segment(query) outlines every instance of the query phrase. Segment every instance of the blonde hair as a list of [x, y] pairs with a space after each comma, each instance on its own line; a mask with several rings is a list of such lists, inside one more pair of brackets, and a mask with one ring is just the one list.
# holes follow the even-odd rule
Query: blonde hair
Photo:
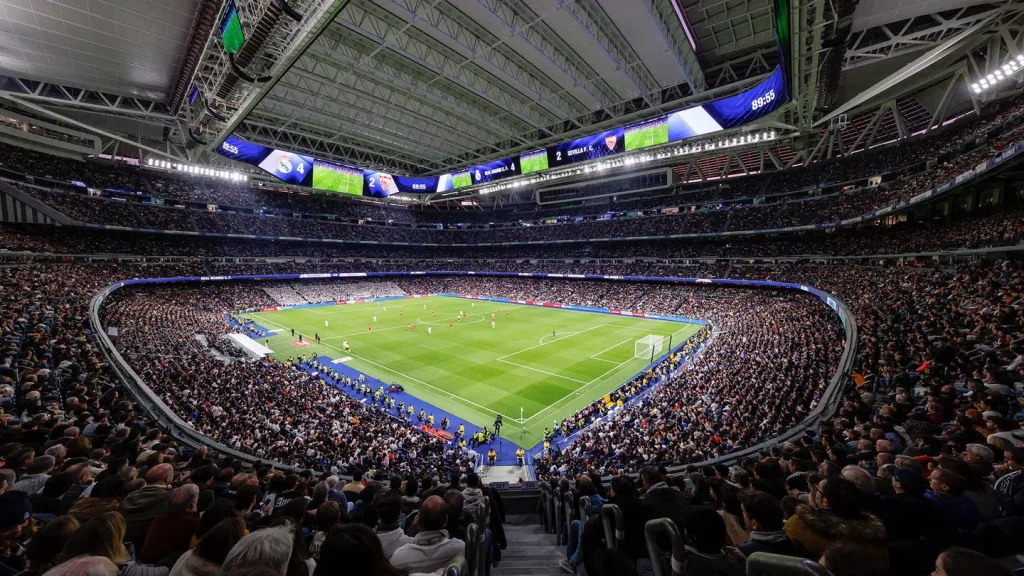
[[88, 521], [70, 537], [62, 553], [64, 558], [72, 558], [84, 555], [105, 557], [116, 563], [123, 563], [129, 561], [130, 557], [123, 543], [126, 530], [126, 522], [119, 512], [113, 511], [104, 513]]

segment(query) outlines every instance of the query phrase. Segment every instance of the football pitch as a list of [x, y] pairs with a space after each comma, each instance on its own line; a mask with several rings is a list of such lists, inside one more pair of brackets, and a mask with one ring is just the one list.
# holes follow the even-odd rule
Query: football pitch
[[[501, 435], [527, 449], [539, 443], [547, 427], [609, 393], [647, 367], [652, 358], [635, 358], [635, 342], [648, 335], [665, 336], [664, 352], [685, 342], [702, 327], [698, 324], [438, 296], [303, 308], [244, 314], [263, 327], [278, 331], [268, 340], [276, 360], [316, 355], [345, 360], [343, 364], [385, 382], [397, 382], [414, 396], [478, 426], [492, 427], [496, 414], [502, 414], [506, 423]], [[322, 343], [297, 347], [291, 329], [308, 341], [318, 333]], [[342, 350], [346, 340], [351, 351]]]

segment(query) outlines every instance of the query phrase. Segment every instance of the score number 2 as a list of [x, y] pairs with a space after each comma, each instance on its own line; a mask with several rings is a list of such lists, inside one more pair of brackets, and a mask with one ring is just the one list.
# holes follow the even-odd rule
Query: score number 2
[[776, 97], [776, 94], [774, 88], [762, 96], [752, 100], [752, 110], [756, 111], [774, 101]]

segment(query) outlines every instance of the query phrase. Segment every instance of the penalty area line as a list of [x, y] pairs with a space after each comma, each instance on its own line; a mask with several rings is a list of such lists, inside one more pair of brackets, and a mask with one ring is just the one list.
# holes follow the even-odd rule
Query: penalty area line
[[[503, 418], [508, 418], [514, 420], [511, 416], [500, 413], [494, 410], [478, 404], [447, 391], [398, 371], [353, 353], [347, 352], [348, 355], [378, 367], [382, 369], [432, 389], [436, 391], [440, 394], [448, 395], [450, 398], [457, 399], [494, 415], [502, 414]], [[342, 352], [341, 350], [334, 346], [326, 344], [321, 345]], [[436, 408], [442, 409], [441, 405]]]

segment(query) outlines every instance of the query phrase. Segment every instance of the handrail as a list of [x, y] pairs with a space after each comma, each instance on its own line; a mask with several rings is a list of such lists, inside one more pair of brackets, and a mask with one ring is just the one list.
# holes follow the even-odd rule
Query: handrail
[[590, 512], [591, 504], [589, 497], [585, 496], [580, 496], [577, 502], [580, 523], [586, 523], [590, 516]]
[[563, 539], [562, 535], [566, 521], [564, 515], [565, 511], [565, 507], [561, 491], [556, 489], [554, 491], [554, 505], [555, 523], [554, 527], [558, 544], [563, 544]]
[[486, 532], [489, 522], [491, 501], [489, 496], [485, 496], [475, 519], [474, 518], [477, 529], [476, 557], [472, 569], [476, 570], [477, 576], [485, 576], [487, 551], [486, 546]]
[[615, 504], [606, 504], [601, 507], [600, 513], [604, 530], [607, 547], [611, 550], [617, 549], [620, 542], [624, 540], [626, 536], [623, 517], [621, 509]]
[[550, 484], [546, 482], [540, 483], [541, 493], [541, 503], [542, 523], [547, 533], [554, 533], [554, 520], [553, 497], [552, 490]]
[[760, 576], [764, 574], [771, 574], [775, 576], [833, 576], [830, 571], [816, 562], [803, 558], [760, 552], [755, 552], [746, 559], [746, 576]]
[[458, 556], [446, 567], [442, 573], [442, 576], [467, 576], [469, 573], [467, 569], [467, 563], [464, 556]]
[[466, 571], [463, 573], [468, 575], [475, 573], [478, 567], [479, 563], [478, 557], [481, 553], [479, 542], [480, 533], [478, 527], [475, 523], [471, 523], [466, 527], [465, 555]]
[[664, 553], [657, 543], [657, 536], [666, 536], [671, 543], [671, 568], [672, 576], [681, 576], [683, 572], [683, 563], [685, 556], [685, 550], [679, 530], [674, 522], [668, 518], [649, 520], [645, 526], [645, 537], [649, 556], [655, 576], [665, 576], [664, 569], [661, 559]]

